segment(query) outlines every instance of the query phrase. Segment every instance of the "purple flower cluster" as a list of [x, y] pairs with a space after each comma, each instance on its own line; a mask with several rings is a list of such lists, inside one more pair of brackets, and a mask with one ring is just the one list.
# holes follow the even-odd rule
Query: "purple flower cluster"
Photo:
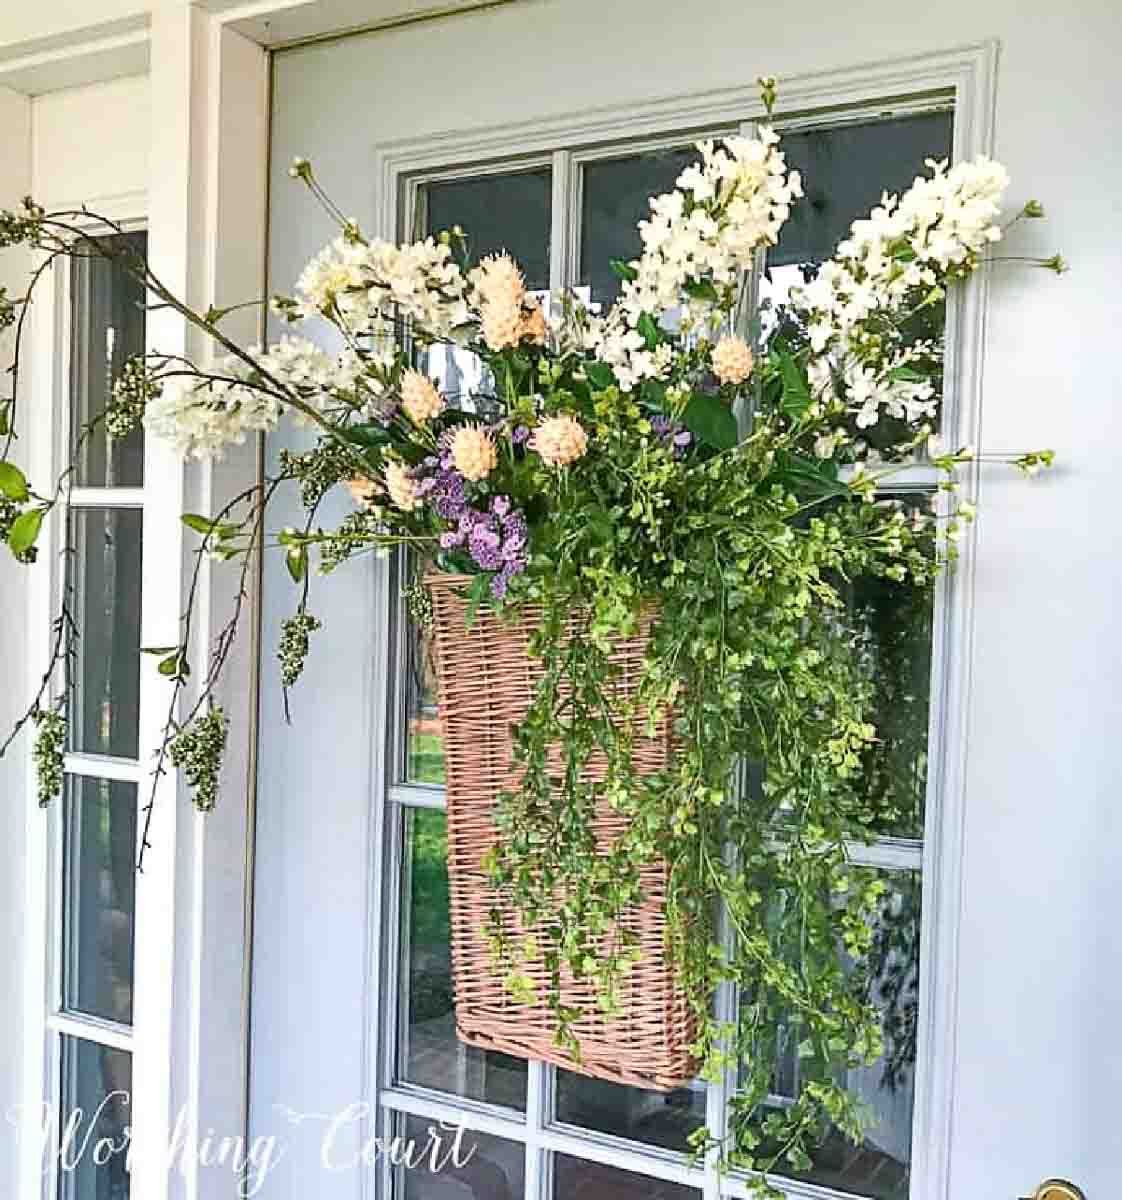
[[675, 458], [679, 458], [684, 454], [686, 449], [692, 442], [692, 434], [681, 425], [670, 418], [663, 415], [651, 417], [651, 424], [653, 432], [666, 447], [671, 450]]
[[440, 545], [444, 550], [464, 547], [481, 570], [497, 572], [491, 583], [492, 594], [499, 600], [504, 597], [512, 577], [525, 570], [528, 563], [528, 530], [524, 515], [513, 508], [507, 496], [493, 496], [487, 512], [474, 508], [467, 498], [464, 478], [452, 465], [448, 454], [428, 459], [422, 464], [429, 472], [418, 482], [418, 494], [427, 500], [442, 519], [455, 523], [455, 527], [440, 534]]

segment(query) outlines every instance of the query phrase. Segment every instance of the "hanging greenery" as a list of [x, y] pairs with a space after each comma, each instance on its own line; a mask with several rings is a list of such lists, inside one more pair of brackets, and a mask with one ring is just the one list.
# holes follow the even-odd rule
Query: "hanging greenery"
[[[207, 458], [290, 415], [319, 435], [306, 453], [281, 455], [279, 471], [211, 513], [183, 517], [202, 538], [180, 644], [154, 650], [171, 689], [169, 719], [155, 770], [183, 767], [203, 809], [215, 803], [227, 722], [213, 698], [239, 619], [235, 611], [187, 704], [193, 601], [205, 556], [250, 560], [266, 544], [283, 552], [299, 596], [279, 647], [285, 689], [296, 685], [316, 630], [309, 581], [363, 552], [406, 546], [431, 568], [470, 576], [470, 602], [516, 620], [529, 604], [540, 613], [532, 649], [546, 668], [528, 716], [514, 732], [519, 786], [495, 799], [500, 842], [485, 864], [496, 895], [530, 924], [549, 914], [546, 939], [513, 941], [499, 917], [488, 932], [511, 994], [525, 993], [524, 956], [545, 956], [559, 1041], [580, 1052], [559, 983], [563, 970], [597, 981], [601, 1007], [613, 1012], [638, 949], [624, 937], [602, 941], [637, 895], [641, 868], [660, 859], [669, 866], [668, 955], [701, 1020], [696, 1056], [707, 1079], [735, 1066], [734, 1139], [722, 1149], [728, 1161], [762, 1172], [806, 1168], [810, 1151], [833, 1128], [859, 1139], [867, 1119], [844, 1076], [886, 1054], [883, 1005], [893, 1008], [888, 1063], [906, 1042], [915, 1001], [886, 941], [892, 920], [881, 878], [853, 862], [848, 848], [878, 836], [913, 802], [923, 749], [909, 744], [905, 707], [926, 702], [923, 680], [891, 697], [877, 691], [876, 658], [908, 650], [870, 646], [851, 589], [861, 580], [921, 613], [974, 513], [967, 486], [981, 457], [972, 447], [938, 443], [946, 296], [991, 261], [1007, 174], [996, 162], [934, 163], [901, 197], [887, 197], [780, 310], [742, 320], [753, 270], [803, 191], [768, 126], [754, 135], [703, 143], [673, 192], [653, 199], [636, 261], [614, 264], [623, 286], [617, 304], [598, 316], [571, 294], [535, 299], [508, 255], [474, 261], [462, 230], [402, 246], [371, 239], [337, 212], [304, 159], [291, 169], [340, 221], [340, 236], [307, 265], [293, 296], [273, 299], [273, 313], [319, 338], [330, 325], [338, 352], [296, 337], [246, 350], [221, 331], [227, 311], [192, 312], [114, 238], [114, 223], [35, 206], [0, 215], [0, 245], [28, 245], [45, 257], [91, 253], [115, 258], [210, 339], [220, 356], [205, 363], [153, 352], [128, 364], [101, 419], [116, 438], [139, 422], [192, 458]], [[11, 459], [19, 379], [18, 342], [12, 393], [1, 405], [0, 534], [18, 560], [31, 562], [46, 513], [65, 500], [69, 474], [37, 491]], [[38, 713], [42, 799], [57, 793], [65, 688], [50, 670], [29, 710]], [[448, 396], [424, 368], [429, 351], [446, 345], [475, 353], [483, 366], [472, 393]], [[637, 690], [625, 700], [614, 686], [611, 646], [652, 615], [650, 646]], [[634, 763], [634, 739], [669, 712], [676, 745], [671, 767], [646, 775]], [[933, 510], [892, 497], [892, 476], [921, 456], [940, 478]], [[302, 526], [266, 535], [267, 500], [283, 485], [297, 486], [308, 515]], [[787, 1046], [805, 1063], [801, 1093], [785, 1108], [768, 1101]], [[317, 515], [324, 494], [347, 482], [357, 506], [338, 528], [323, 529]], [[598, 804], [627, 815], [626, 830], [606, 854], [590, 832]], [[710, 1001], [725, 982], [739, 991], [739, 1021], [716, 1021]], [[0, 299], [0, 317], [22, 329], [31, 294]], [[66, 613], [52, 666], [64, 662], [77, 630]], [[1045, 450], [1007, 460], [1029, 475], [1052, 461]], [[598, 783], [579, 771], [594, 753], [608, 764]], [[427, 613], [422, 587], [412, 583], [412, 606]], [[1013, 220], [1044, 215], [1032, 201]], [[1038, 264], [1062, 272], [1059, 256]]]

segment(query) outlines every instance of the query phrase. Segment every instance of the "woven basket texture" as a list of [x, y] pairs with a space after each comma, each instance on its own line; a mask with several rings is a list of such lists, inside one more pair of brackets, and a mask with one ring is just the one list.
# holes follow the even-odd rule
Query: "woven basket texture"
[[[514, 625], [481, 608], [469, 630], [466, 625], [468, 577], [433, 573], [426, 578], [434, 605], [434, 650], [446, 771], [452, 955], [458, 1036], [466, 1043], [520, 1057], [542, 1060], [587, 1075], [650, 1089], [671, 1090], [695, 1078], [697, 1066], [689, 1051], [698, 1026], [665, 956], [667, 869], [661, 862], [642, 868], [642, 902], [625, 913], [621, 923], [638, 937], [641, 957], [620, 986], [621, 1013], [610, 1017], [596, 1011], [594, 987], [567, 975], [562, 980], [562, 1001], [587, 1013], [573, 1028], [581, 1048], [579, 1064], [555, 1042], [555, 1023], [546, 1005], [515, 1002], [494, 966], [485, 935], [489, 913], [499, 903], [481, 868], [482, 857], [498, 840], [492, 816], [497, 796], [517, 782], [512, 769], [512, 725], [526, 716], [543, 666], [526, 653], [536, 614], [527, 610]], [[611, 656], [618, 669], [615, 685], [624, 696], [636, 688], [647, 645], [646, 628], [617, 643]], [[654, 771], [665, 767], [671, 751], [670, 719], [662, 720], [653, 737], [634, 740], [634, 759], [641, 770]], [[597, 813], [595, 832], [601, 853], [621, 834], [627, 820], [604, 803]], [[540, 958], [523, 967], [543, 997], [546, 991], [546, 973]], [[582, 770], [583, 779], [603, 778], [604, 763], [592, 757]], [[504, 914], [508, 931], [519, 937], [527, 933], [512, 910]]]

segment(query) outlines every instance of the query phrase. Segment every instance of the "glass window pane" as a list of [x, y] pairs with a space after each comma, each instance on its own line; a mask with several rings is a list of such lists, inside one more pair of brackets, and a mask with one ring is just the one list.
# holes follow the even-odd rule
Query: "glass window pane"
[[403, 1200], [521, 1200], [525, 1193], [525, 1150], [520, 1144], [490, 1135], [410, 1115], [400, 1118], [399, 1135], [404, 1140], [397, 1148], [404, 1184], [402, 1190]]
[[413, 783], [442, 786], [445, 778], [444, 767], [443, 737], [438, 707], [437, 684], [431, 647], [431, 634], [411, 624], [408, 629], [406, 652], [406, 704], [407, 726], [406, 781]]
[[[768, 250], [760, 294], [764, 306], [762, 323], [765, 336], [778, 326], [797, 343], [803, 336], [788, 310], [776, 313], [785, 303], [792, 288], [814, 279], [821, 264], [832, 256], [854, 220], [867, 216], [885, 192], [900, 195], [925, 168], [925, 159], [947, 159], [952, 151], [953, 113], [946, 111], [784, 134], [781, 145], [790, 167], [800, 170], [806, 195], [793, 205], [776, 247]], [[918, 311], [903, 329], [905, 343], [941, 339], [945, 323], [945, 304], [931, 304]], [[887, 448], [905, 431], [898, 419], [886, 417], [866, 431], [853, 426], [851, 432], [875, 448]]]
[[631, 261], [641, 253], [642, 245], [637, 228], [638, 222], [649, 217], [649, 198], [673, 190], [679, 176], [686, 167], [700, 158], [693, 146], [650, 151], [586, 164], [582, 167], [582, 198], [579, 285], [589, 291], [583, 298], [608, 308], [618, 295], [621, 283], [610, 267], [611, 260]]
[[554, 1159], [554, 1177], [553, 1200], [701, 1200], [702, 1191], [687, 1186], [662, 1180], [559, 1154]]
[[690, 1149], [689, 1135], [705, 1125], [707, 1091], [701, 1082], [666, 1093], [627, 1086], [559, 1070], [557, 1074], [556, 1119], [561, 1122], [663, 1148], [685, 1152]]
[[778, 245], [767, 252], [769, 267], [822, 262], [831, 257], [838, 243], [846, 237], [853, 220], [866, 216], [886, 192], [898, 195], [909, 187], [918, 174], [925, 173], [924, 160], [949, 158], [952, 152], [953, 112], [945, 111], [782, 134], [781, 144], [788, 166], [801, 172], [805, 196], [794, 203], [780, 234]]
[[[907, 1200], [909, 1189], [918, 1005], [921, 878], [917, 872], [880, 872], [887, 886], [876, 921], [873, 945], [866, 973], [868, 995], [883, 1013], [884, 1056], [873, 1066], [847, 1071], [843, 1083], [866, 1104], [874, 1120], [861, 1143], [856, 1145], [836, 1130], [830, 1130], [811, 1154], [813, 1168], [801, 1175], [779, 1165], [774, 1173], [796, 1177], [830, 1189], [883, 1200]], [[734, 1116], [734, 1134], [749, 1127], [758, 1135], [761, 1122], [770, 1112], [790, 1102], [808, 1082], [824, 1078], [827, 1068], [812, 1057], [799, 1057], [798, 1045], [802, 1038], [793, 1023], [784, 1032], [780, 1066], [768, 1104], [752, 1113]], [[766, 1141], [759, 1150], [766, 1153]]]
[[444, 812], [419, 808], [405, 813], [405, 864], [402, 915], [403, 969], [406, 977], [399, 1047], [399, 1068], [403, 1080], [433, 1089], [522, 1110], [526, 1107], [526, 1061], [464, 1044], [456, 1037], [450, 940], [449, 887], [447, 864], [447, 824]]
[[552, 175], [548, 168], [529, 171], [503, 173], [472, 178], [427, 183], [422, 190], [426, 213], [425, 234], [436, 234], [459, 225], [467, 235], [470, 262], [474, 264], [487, 255], [505, 251], [517, 261], [523, 270], [528, 290], [549, 289]]
[[63, 976], [64, 1004], [67, 1009], [126, 1024], [132, 1022], [135, 907], [135, 863], [137, 832], [137, 784], [96, 778], [69, 777], [64, 812], [64, 876], [65, 880]]
[[62, 1096], [61, 1129], [74, 1129], [59, 1176], [59, 1200], [128, 1200], [130, 1185], [126, 1164], [131, 1122], [132, 1062], [128, 1053], [67, 1036], [62, 1038]]
[[81, 635], [77, 643], [71, 718], [71, 740], [74, 751], [136, 758], [138, 751], [140, 652], [141, 511], [137, 509], [82, 508], [71, 510], [71, 545], [75, 548], [68, 567], [73, 592], [71, 601]]
[[923, 838], [928, 759], [928, 731], [932, 654], [933, 590], [867, 576], [855, 581], [850, 591], [850, 614], [858, 649], [875, 684], [870, 720], [876, 726], [877, 740], [867, 752], [862, 776], [866, 795], [878, 815], [881, 834], [918, 839]]
[[[80, 256], [71, 261], [71, 430], [76, 452], [75, 483], [79, 486], [141, 486], [143, 482], [143, 431], [138, 428], [121, 441], [108, 436], [102, 421], [83, 437], [84, 426], [103, 412], [114, 382], [125, 360], [145, 350], [145, 289], [118, 262], [96, 257]], [[108, 240], [142, 259], [147, 251], [145, 233], [123, 234]]]
[[[487, 255], [506, 251], [521, 265], [528, 290], [539, 293], [550, 288], [550, 259], [552, 172], [548, 168], [423, 184], [419, 201], [424, 235], [436, 235], [459, 224], [467, 236], [469, 267]], [[451, 405], [487, 415], [487, 396], [493, 394], [493, 382], [478, 356], [453, 344], [431, 346], [426, 356], [427, 369]]]

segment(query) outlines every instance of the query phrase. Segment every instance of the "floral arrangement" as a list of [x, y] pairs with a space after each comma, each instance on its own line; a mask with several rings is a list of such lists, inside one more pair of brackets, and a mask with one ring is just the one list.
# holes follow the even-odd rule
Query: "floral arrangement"
[[[845, 604], [851, 580], [876, 576], [924, 603], [973, 513], [958, 479], [978, 458], [971, 446], [943, 447], [936, 436], [942, 392], [942, 316], [948, 292], [991, 261], [1008, 176], [993, 160], [932, 164], [903, 195], [886, 197], [764, 327], [743, 319], [753, 269], [803, 192], [768, 126], [754, 135], [704, 143], [672, 192], [652, 199], [638, 258], [618, 264], [620, 299], [601, 316], [569, 296], [532, 297], [516, 262], [501, 252], [474, 262], [462, 230], [399, 246], [369, 238], [334, 207], [305, 159], [291, 168], [339, 221], [340, 233], [271, 307], [292, 328], [311, 327], [317, 341], [289, 335], [267, 348], [241, 348], [221, 332], [225, 311], [191, 312], [136, 259], [127, 260], [158, 302], [174, 307], [213, 339], [220, 355], [208, 365], [153, 353], [129, 363], [101, 420], [116, 438], [139, 421], [188, 457], [208, 458], [290, 416], [318, 433], [312, 450], [282, 454], [279, 471], [214, 513], [183, 518], [202, 537], [198, 555], [250, 561], [264, 542], [268, 499], [284, 484], [299, 486], [308, 519], [276, 534], [298, 592], [279, 650], [285, 692], [296, 684], [319, 623], [310, 608], [310, 579], [369, 549], [408, 548], [412, 562], [468, 576], [471, 602], [515, 619], [527, 604], [542, 613], [532, 649], [552, 665], [515, 740], [522, 784], [495, 802], [502, 843], [485, 864], [497, 893], [527, 919], [554, 912], [552, 945], [510, 945], [499, 922], [491, 932], [497, 965], [517, 993], [520, 957], [530, 952], [599, 983], [602, 1004], [611, 1012], [636, 948], [619, 938], [606, 953], [597, 938], [635, 897], [640, 866], [661, 856], [670, 868], [669, 953], [703, 1021], [696, 1052], [706, 1078], [738, 1065], [734, 1131], [725, 1159], [760, 1172], [806, 1167], [810, 1150], [832, 1127], [858, 1139], [867, 1115], [838, 1079], [886, 1051], [873, 991], [883, 882], [850, 861], [847, 843], [868, 841], [894, 817], [892, 789], [868, 790], [877, 744], [873, 674]], [[190, 612], [181, 644], [157, 651], [174, 694], [156, 771], [182, 766], [202, 808], [214, 805], [227, 721], [213, 697], [233, 632], [220, 636], [205, 680], [186, 705]], [[14, 393], [3, 405], [0, 532], [17, 558], [30, 562], [44, 514], [66, 498], [66, 477], [39, 493], [8, 458], [16, 422]], [[92, 232], [84, 214], [49, 214], [30, 203], [0, 217], [0, 245], [26, 244], [45, 254], [121, 254], [104, 220]], [[59, 791], [66, 711], [50, 674], [31, 705], [44, 803]], [[647, 608], [657, 614], [638, 696], [625, 707], [612, 699], [609, 648]], [[486, 370], [474, 395], [445, 396], [425, 370], [427, 350], [447, 342], [478, 355]], [[671, 770], [642, 776], [629, 753], [636, 730], [671, 711], [679, 750]], [[891, 497], [891, 476], [920, 456], [941, 475], [934, 512]], [[808, 1062], [800, 1097], [782, 1109], [768, 1103], [782, 1041]], [[632, 819], [607, 858], [588, 845], [594, 808], [605, 800]], [[554, 778], [547, 764], [557, 749], [572, 764], [598, 751], [609, 764], [602, 784]], [[336, 529], [317, 523], [320, 500], [337, 484], [349, 485], [356, 507]], [[715, 1021], [709, 999], [728, 980], [742, 997], [738, 1024]], [[564, 1009], [558, 987], [550, 998], [563, 1044], [580, 1014]], [[1052, 460], [1045, 450], [1009, 460], [1030, 475]], [[0, 309], [21, 328], [31, 294]], [[727, 945], [714, 934], [719, 909], [735, 934]], [[60, 663], [73, 630], [64, 618], [58, 636]], [[423, 617], [423, 580], [409, 591]], [[1044, 215], [1032, 201], [1013, 220]], [[770, 114], [775, 84], [762, 81]]]

